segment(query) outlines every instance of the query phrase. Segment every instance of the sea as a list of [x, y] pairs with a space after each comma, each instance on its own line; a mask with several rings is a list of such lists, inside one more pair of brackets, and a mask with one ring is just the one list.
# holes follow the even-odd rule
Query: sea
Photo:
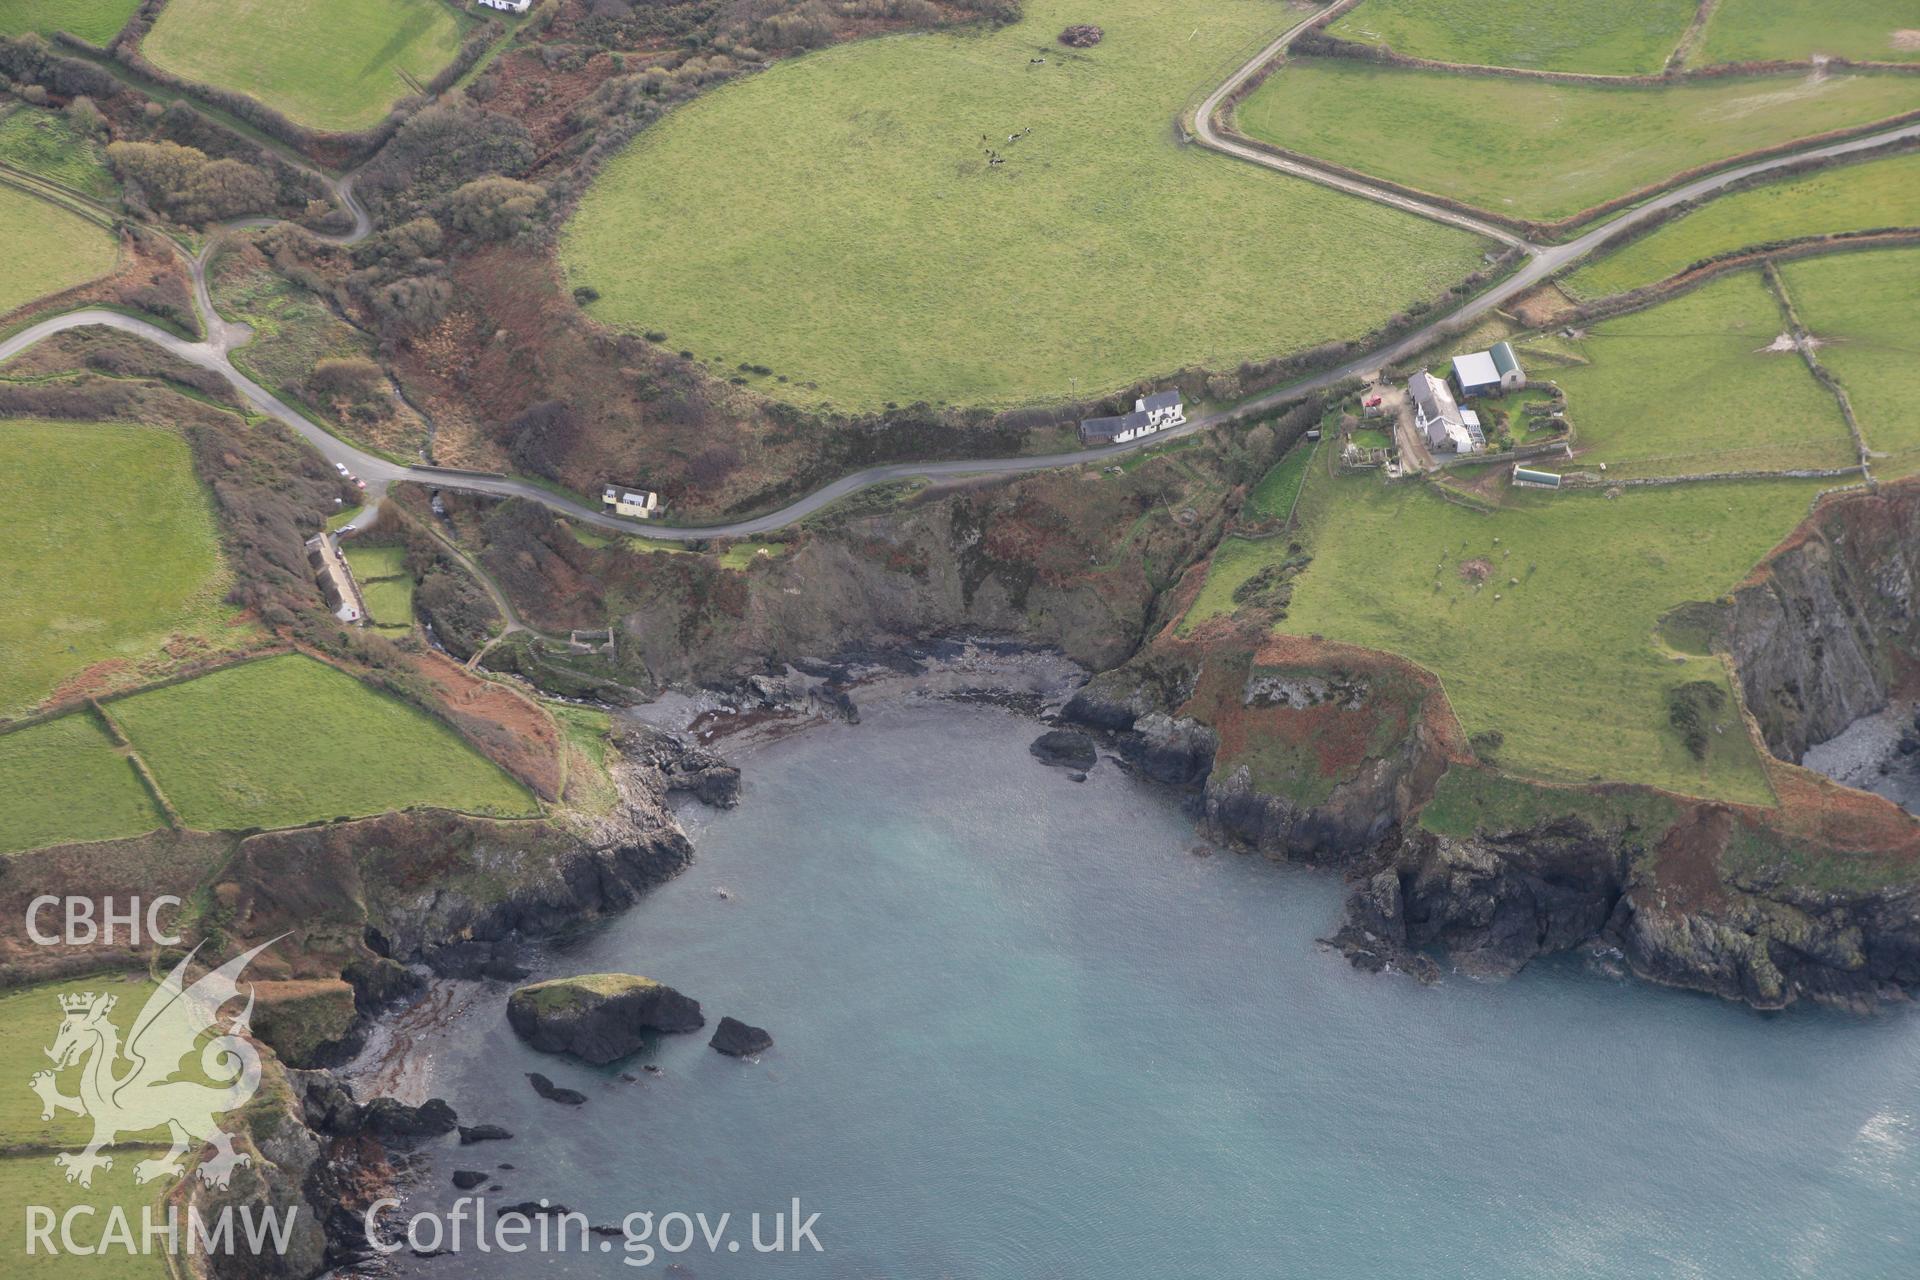
[[[537, 978], [612, 970], [649, 976], [771, 1033], [775, 1046], [753, 1060], [720, 1056], [700, 1033], [667, 1037], [604, 1069], [529, 1050], [505, 1025], [505, 984], [463, 984], [406, 1046], [420, 1085], [452, 1102], [463, 1122], [505, 1125], [511, 1141], [430, 1145], [416, 1186], [380, 1221], [418, 1234], [392, 1261], [400, 1275], [772, 1277], [921, 1280], [1087, 1280], [1438, 1277], [1887, 1278], [1920, 1277], [1920, 1019], [1905, 1008], [1867, 1017], [1809, 1008], [1769, 1014], [1627, 978], [1602, 957], [1568, 956], [1495, 982], [1448, 974], [1435, 985], [1357, 971], [1320, 942], [1339, 922], [1340, 877], [1210, 846], [1175, 796], [1103, 760], [1083, 783], [1030, 757], [1035, 721], [989, 707], [901, 699], [753, 751], [737, 810], [684, 812], [698, 861], [627, 913], [539, 956]], [[481, 1251], [449, 1230], [460, 1196], [483, 1197], [465, 1216], [498, 1224], [500, 1207], [545, 1199], [606, 1230], [560, 1247]], [[578, 1107], [536, 1096], [528, 1071], [587, 1095]], [[463, 1167], [489, 1178], [468, 1194], [448, 1182]]]

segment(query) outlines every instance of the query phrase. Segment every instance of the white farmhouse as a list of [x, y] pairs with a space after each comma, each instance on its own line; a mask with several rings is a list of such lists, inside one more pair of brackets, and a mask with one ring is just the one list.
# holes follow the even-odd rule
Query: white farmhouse
[[651, 518], [659, 509], [659, 501], [657, 492], [617, 485], [607, 485], [603, 491], [603, 506], [614, 514], [626, 517], [641, 519]]
[[1094, 445], [1126, 443], [1138, 438], [1182, 425], [1186, 422], [1181, 392], [1177, 388], [1137, 398], [1134, 411], [1124, 415], [1089, 419], [1082, 422], [1079, 431], [1083, 442]]
[[517, 14], [526, 13], [531, 6], [532, 0], [479, 0], [481, 6]]
[[1462, 454], [1477, 452], [1485, 448], [1485, 442], [1477, 414], [1461, 409], [1446, 383], [1422, 369], [1409, 380], [1408, 389], [1415, 408], [1415, 424], [1430, 448]]

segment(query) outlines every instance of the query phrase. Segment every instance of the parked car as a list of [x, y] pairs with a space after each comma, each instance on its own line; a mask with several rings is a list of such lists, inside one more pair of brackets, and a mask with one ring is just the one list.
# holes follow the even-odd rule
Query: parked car
[[346, 476], [350, 473], [344, 463], [336, 462], [335, 465], [338, 472], [343, 476]]

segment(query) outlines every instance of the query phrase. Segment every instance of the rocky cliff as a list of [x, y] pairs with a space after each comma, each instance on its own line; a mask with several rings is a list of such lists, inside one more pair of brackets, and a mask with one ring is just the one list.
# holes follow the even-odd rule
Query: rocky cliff
[[1836, 735], [1855, 720], [1884, 706], [1893, 685], [1912, 666], [1920, 636], [1914, 605], [1920, 594], [1920, 485], [1902, 483], [1871, 492], [1832, 497], [1729, 598], [1717, 638], [1734, 655], [1747, 703], [1775, 755], [1797, 763], [1808, 747]]

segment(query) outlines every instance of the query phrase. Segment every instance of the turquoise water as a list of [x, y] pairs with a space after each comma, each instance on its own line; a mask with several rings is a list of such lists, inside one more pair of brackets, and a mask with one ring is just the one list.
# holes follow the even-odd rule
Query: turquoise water
[[[547, 1196], [611, 1224], [633, 1210], [771, 1211], [797, 1197], [818, 1219], [821, 1255], [686, 1254], [640, 1270], [611, 1255], [420, 1262], [418, 1274], [536, 1274], [952, 1278], [1287, 1277], [1892, 1277], [1920, 1275], [1920, 1020], [1904, 1013], [1868, 1020], [1815, 1012], [1766, 1017], [1702, 997], [1647, 988], [1564, 961], [1494, 985], [1451, 977], [1437, 987], [1356, 972], [1314, 943], [1337, 923], [1338, 878], [1224, 853], [1196, 857], [1194, 829], [1169, 797], [1102, 764], [1081, 786], [1027, 757], [1033, 723], [983, 709], [898, 706], [767, 749], [749, 759], [745, 803], [731, 814], [688, 813], [700, 860], [685, 876], [559, 957], [539, 975], [617, 969], [650, 975], [772, 1032], [777, 1046], [757, 1063], [726, 1060], [689, 1035], [604, 1072], [526, 1050], [507, 1030], [496, 998], [443, 1034], [435, 1084], [466, 1120], [505, 1123], [515, 1141], [444, 1152], [438, 1171], [514, 1162], [496, 1202]], [[577, 1111], [537, 1099], [521, 1078], [536, 1069], [590, 1096]], [[437, 1185], [408, 1204], [415, 1211], [452, 1198]]]

